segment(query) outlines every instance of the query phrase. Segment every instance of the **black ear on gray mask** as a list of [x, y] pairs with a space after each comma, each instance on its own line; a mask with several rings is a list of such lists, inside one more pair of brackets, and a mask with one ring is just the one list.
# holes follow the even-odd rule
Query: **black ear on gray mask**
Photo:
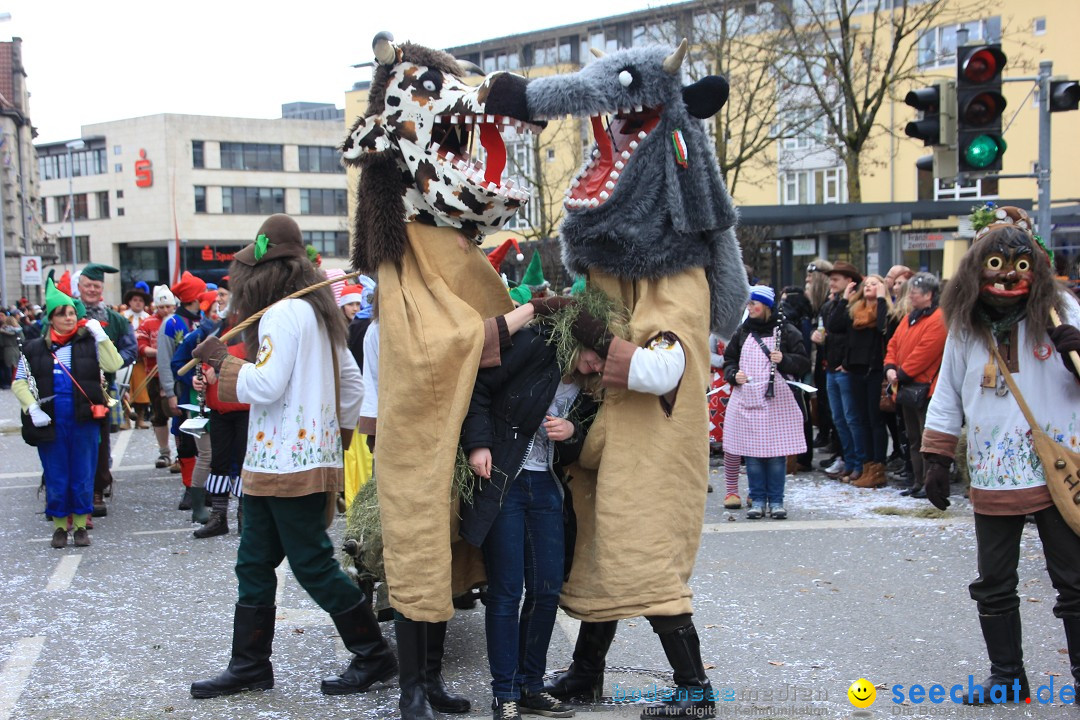
[[683, 99], [689, 113], [699, 119], [706, 119], [716, 114], [727, 101], [729, 94], [729, 84], [722, 76], [712, 75], [705, 77], [690, 85], [683, 87], [682, 91]]

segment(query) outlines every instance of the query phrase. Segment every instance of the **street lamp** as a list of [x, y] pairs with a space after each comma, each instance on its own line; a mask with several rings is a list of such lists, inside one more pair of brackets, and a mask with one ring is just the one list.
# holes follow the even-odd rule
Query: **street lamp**
[[76, 271], [76, 246], [73, 180], [74, 169], [73, 160], [73, 150], [82, 150], [85, 146], [85, 142], [81, 139], [77, 139], [66, 143], [68, 161], [69, 183], [69, 208], [71, 224], [71, 270], [73, 277]]

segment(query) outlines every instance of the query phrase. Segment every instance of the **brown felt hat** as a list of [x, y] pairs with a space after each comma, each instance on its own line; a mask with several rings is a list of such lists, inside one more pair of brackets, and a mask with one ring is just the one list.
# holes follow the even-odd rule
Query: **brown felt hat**
[[826, 271], [822, 269], [817, 270], [827, 275], [838, 274], [846, 276], [856, 283], [862, 282], [863, 278], [862, 276], [854, 265], [845, 261], [836, 261], [832, 266], [831, 270]]
[[270, 260], [289, 257], [308, 258], [301, 231], [295, 220], [286, 214], [274, 214], [267, 218], [260, 228], [255, 242], [236, 253], [234, 259], [243, 264], [251, 266]]

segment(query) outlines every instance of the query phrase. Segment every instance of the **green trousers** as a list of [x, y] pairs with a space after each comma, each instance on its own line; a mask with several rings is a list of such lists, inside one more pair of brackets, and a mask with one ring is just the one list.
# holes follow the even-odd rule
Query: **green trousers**
[[239, 604], [250, 606], [274, 606], [277, 586], [276, 568], [287, 557], [295, 578], [318, 605], [329, 614], [335, 615], [351, 608], [364, 600], [364, 593], [343, 571], [334, 556], [334, 549], [325, 529], [326, 493], [317, 493], [305, 496], [284, 498], [263, 496], [242, 495], [244, 518], [243, 529], [237, 557], [236, 571], [239, 587]]

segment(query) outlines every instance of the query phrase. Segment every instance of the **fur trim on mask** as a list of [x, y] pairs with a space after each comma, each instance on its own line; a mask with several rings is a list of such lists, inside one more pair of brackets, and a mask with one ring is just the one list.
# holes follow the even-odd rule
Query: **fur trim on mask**
[[363, 156], [361, 163], [362, 169], [357, 188], [357, 205], [355, 209], [351, 264], [353, 269], [372, 274], [376, 273], [380, 264], [385, 261], [401, 262], [407, 241], [403, 195], [407, 180], [395, 157], [390, 152]]

